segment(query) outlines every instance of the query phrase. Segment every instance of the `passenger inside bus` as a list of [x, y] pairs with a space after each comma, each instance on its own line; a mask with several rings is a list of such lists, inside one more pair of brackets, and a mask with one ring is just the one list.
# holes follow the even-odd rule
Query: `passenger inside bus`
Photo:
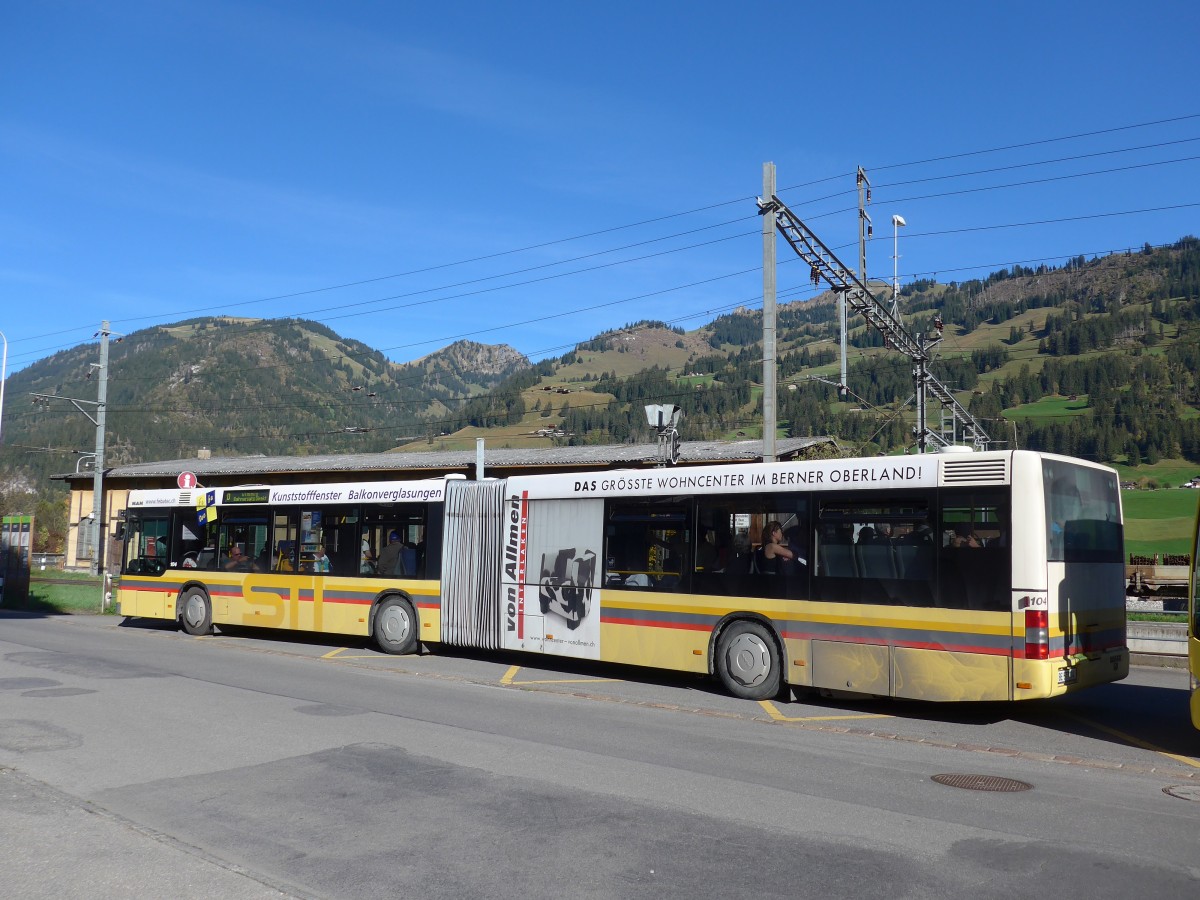
[[784, 533], [787, 547], [793, 552], [794, 574], [798, 573], [798, 566], [807, 566], [807, 551], [805, 547], [807, 535], [807, 527], [799, 524], [785, 528]]
[[975, 532], [971, 523], [962, 522], [955, 525], [954, 533], [950, 540], [950, 546], [957, 548], [979, 548], [983, 546], [982, 542]]
[[289, 540], [279, 541], [276, 551], [274, 570], [280, 572], [294, 572], [294, 567], [293, 559], [295, 543]]
[[686, 542], [680, 532], [670, 535], [666, 543], [659, 542], [658, 546], [663, 550], [659, 557], [660, 573], [657, 584], [660, 590], [671, 591], [678, 590], [682, 582], [683, 576], [687, 569], [687, 547]]
[[718, 548], [716, 541], [716, 533], [712, 528], [702, 525], [702, 539], [697, 547], [696, 572], [718, 572], [723, 571], [725, 563], [725, 556], [728, 548]]
[[400, 534], [393, 529], [388, 536], [388, 544], [379, 554], [376, 571], [380, 576], [391, 577], [408, 574], [404, 571], [403, 553], [404, 547]]
[[795, 551], [788, 545], [784, 536], [782, 524], [778, 521], [772, 520], [765, 525], [763, 532], [764, 537], [762, 546], [759, 551], [758, 567], [760, 573], [769, 574], [785, 574], [786, 563], [794, 561], [796, 557]]
[[250, 571], [252, 567], [252, 562], [245, 554], [240, 544], [233, 544], [230, 548], [228, 556], [223, 565], [223, 569], [231, 571]]

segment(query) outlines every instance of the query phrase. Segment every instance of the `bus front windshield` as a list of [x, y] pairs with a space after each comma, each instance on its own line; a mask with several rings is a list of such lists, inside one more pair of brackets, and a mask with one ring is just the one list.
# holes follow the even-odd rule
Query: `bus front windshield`
[[122, 571], [128, 574], [161, 574], [166, 567], [169, 553], [168, 540], [168, 516], [140, 515], [131, 515], [127, 520], [124, 531], [124, 546]]

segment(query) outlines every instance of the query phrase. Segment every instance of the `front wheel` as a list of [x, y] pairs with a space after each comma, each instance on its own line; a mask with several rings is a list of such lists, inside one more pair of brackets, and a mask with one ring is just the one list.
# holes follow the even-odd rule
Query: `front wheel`
[[752, 621], [738, 621], [729, 626], [719, 637], [716, 655], [716, 667], [720, 680], [729, 693], [739, 698], [755, 700], [769, 699], [778, 695], [782, 684], [781, 659], [775, 640], [767, 628], [760, 623]]
[[382, 602], [376, 610], [373, 626], [373, 636], [379, 648], [385, 653], [401, 655], [416, 652], [418, 645], [417, 624], [418, 620], [411, 603], [406, 599], [399, 597], [390, 597]]
[[183, 630], [190, 635], [197, 636], [206, 635], [212, 633], [212, 614], [210, 601], [208, 595], [202, 590], [198, 588], [190, 588], [182, 597], [179, 604], [180, 612], [180, 620]]

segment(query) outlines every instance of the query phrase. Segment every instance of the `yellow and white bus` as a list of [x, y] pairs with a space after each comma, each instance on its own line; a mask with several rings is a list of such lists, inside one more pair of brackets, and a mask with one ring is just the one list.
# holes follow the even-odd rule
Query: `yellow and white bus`
[[1200, 599], [1197, 594], [1200, 590], [1200, 576], [1198, 572], [1200, 566], [1200, 512], [1198, 508], [1193, 535], [1187, 606], [1188, 638], [1188, 659], [1190, 690], [1190, 712], [1193, 725], [1200, 730]]
[[[410, 653], [421, 643], [527, 652], [716, 675], [733, 695], [760, 700], [801, 688], [938, 701], [1042, 699], [1127, 676], [1129, 659], [1126, 643], [1122, 518], [1117, 476], [1111, 469], [1069, 458], [1025, 451], [998, 452], [522, 476], [490, 481], [461, 480], [247, 487], [206, 492], [206, 515], [197, 516], [195, 491], [134, 492], [130, 498], [119, 600], [122, 615], [178, 619], [189, 634], [207, 633], [215, 623], [370, 636], [387, 652]], [[376, 571], [393, 532], [404, 544], [408, 562], [392, 572]]]

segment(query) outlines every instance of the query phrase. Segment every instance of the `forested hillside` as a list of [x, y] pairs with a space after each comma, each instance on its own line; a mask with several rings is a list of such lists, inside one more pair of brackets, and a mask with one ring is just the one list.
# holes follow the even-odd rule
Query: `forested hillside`
[[[980, 280], [943, 284], [924, 279], [901, 291], [906, 328], [915, 333], [930, 333], [936, 314], [946, 323], [932, 371], [1003, 445], [1063, 452], [1107, 462], [1151, 462], [1170, 456], [1200, 461], [1200, 391], [1196, 382], [1200, 350], [1200, 240], [1186, 237], [1174, 246], [1088, 260], [1076, 257], [1063, 267], [1007, 268]], [[604, 335], [501, 386], [455, 426], [516, 429], [530, 425], [530, 412], [559, 426], [559, 442], [602, 443], [649, 438], [640, 407], [647, 402], [675, 402], [684, 409], [681, 434], [692, 439], [761, 434], [761, 312], [741, 308], [687, 335], [654, 321], [634, 323]], [[858, 319], [851, 321], [847, 398], [839, 398], [836, 309], [829, 295], [812, 301], [782, 305], [778, 317], [779, 422], [788, 435], [833, 434], [860, 452], [889, 452], [911, 445], [913, 380], [908, 359], [884, 347], [882, 337]], [[659, 349], [630, 372], [628, 358], [650, 343]], [[575, 395], [567, 400], [537, 399], [549, 384]]]
[[[430, 416], [440, 419], [446, 403], [461, 407], [462, 398], [485, 393], [517, 370], [527, 370], [529, 360], [510, 348], [459, 342], [417, 362], [399, 366], [360, 342], [344, 339], [325, 326], [311, 321], [206, 318], [138, 331], [110, 344], [106, 465], [194, 456], [202, 446], [216, 455], [291, 454], [379, 451], [427, 433]], [[89, 375], [100, 356], [97, 343], [62, 351], [17, 373], [10, 379], [0, 464], [8, 490], [47, 486], [47, 475], [75, 470], [80, 453], [94, 449], [95, 426], [65, 398], [83, 400], [82, 409], [94, 414], [97, 387]], [[35, 405], [28, 402], [34, 393], [61, 398]]]
[[[137, 331], [110, 348], [107, 464], [189, 457], [205, 446], [215, 455], [336, 453], [470, 445], [484, 435], [492, 446], [652, 441], [641, 407], [648, 402], [680, 404], [684, 440], [761, 436], [761, 312], [742, 308], [691, 331], [648, 319], [615, 328], [558, 357], [532, 364], [509, 347], [460, 342], [415, 362], [402, 365], [313, 321], [205, 318]], [[1016, 267], [966, 282], [918, 281], [903, 288], [900, 305], [908, 330], [928, 334], [937, 315], [945, 325], [932, 370], [1003, 445], [1057, 451], [1112, 463], [1151, 463], [1168, 457], [1200, 461], [1200, 240], [1188, 237], [1171, 246], [1035, 269]], [[779, 307], [778, 329], [779, 427], [784, 435], [835, 435], [853, 452], [893, 452], [912, 445], [912, 366], [859, 319], [851, 321], [847, 395], [839, 398], [836, 307], [828, 294]], [[79, 452], [93, 449], [95, 429], [83, 414], [61, 398], [44, 407], [28, 404], [31, 393], [94, 400], [96, 383], [86, 379], [99, 349], [94, 344], [56, 353], [10, 377], [0, 465], [4, 478], [0, 491], [48, 489], [48, 474], [75, 470]]]

